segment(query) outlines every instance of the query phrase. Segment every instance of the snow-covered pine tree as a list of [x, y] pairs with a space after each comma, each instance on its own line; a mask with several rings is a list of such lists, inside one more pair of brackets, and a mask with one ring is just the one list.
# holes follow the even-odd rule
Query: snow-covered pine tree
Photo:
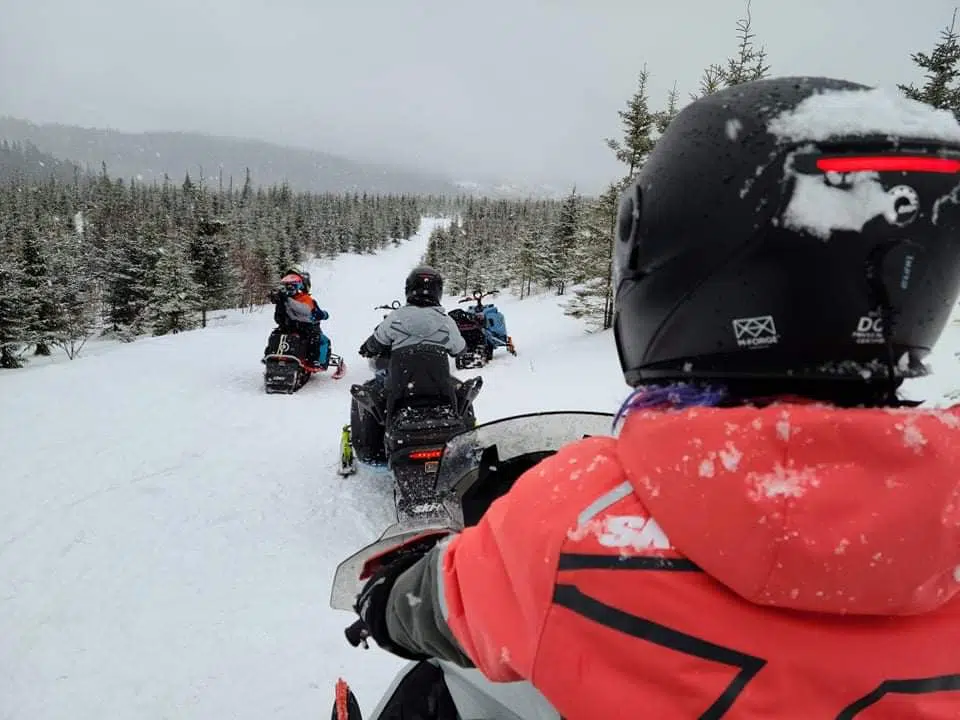
[[105, 259], [104, 297], [110, 329], [123, 341], [130, 341], [143, 331], [144, 313], [150, 298], [152, 287], [151, 283], [152, 273], [158, 256], [157, 249], [158, 242], [156, 228], [144, 226], [135, 231], [119, 233], [108, 239], [107, 252]]
[[763, 46], [757, 47], [754, 41], [756, 37], [752, 30], [751, 0], [746, 2], [746, 15], [738, 20], [737, 25], [738, 47], [736, 55], [728, 60], [723, 76], [724, 86], [731, 87], [746, 82], [762, 79], [768, 75], [770, 68], [767, 64], [766, 50]]
[[725, 71], [724, 67], [718, 64], [710, 64], [703, 72], [699, 81], [698, 92], [690, 94], [690, 98], [695, 101], [712, 94], [718, 91], [724, 87], [724, 81]]
[[58, 322], [54, 332], [53, 343], [62, 349], [71, 360], [76, 357], [96, 330], [99, 298], [88, 248], [80, 238], [64, 236], [54, 247], [49, 260], [52, 294], [58, 309]]
[[538, 252], [543, 246], [543, 233], [542, 228], [528, 221], [521, 224], [517, 231], [518, 235], [513, 265], [515, 281], [519, 287], [521, 299], [531, 294], [534, 283], [539, 280], [538, 271]]
[[265, 302], [268, 293], [277, 283], [280, 277], [279, 273], [283, 272], [277, 238], [274, 233], [261, 232], [256, 234], [252, 242], [252, 261], [249, 267], [245, 281], [244, 293], [251, 304], [261, 304]]
[[428, 238], [427, 248], [424, 258], [424, 263], [439, 270], [443, 266], [443, 261], [448, 251], [449, 239], [449, 234], [446, 228], [437, 225], [431, 232]]
[[679, 93], [676, 81], [673, 87], [668, 94], [667, 106], [662, 110], [655, 113], [656, 121], [655, 123], [658, 137], [664, 133], [668, 125], [679, 112]]
[[655, 143], [654, 133], [657, 127], [657, 115], [650, 111], [647, 90], [649, 73], [645, 65], [638, 77], [637, 89], [628, 101], [626, 109], [618, 112], [623, 128], [623, 140], [607, 139], [606, 144], [614, 153], [617, 159], [628, 167], [628, 177], [632, 177], [639, 170]]
[[610, 185], [600, 198], [583, 213], [582, 244], [574, 261], [581, 270], [573, 297], [566, 307], [567, 314], [587, 320], [589, 324], [600, 329], [608, 329], [612, 324], [612, 303], [614, 291], [612, 284], [612, 251], [617, 206], [623, 189], [644, 165], [659, 136], [677, 113], [678, 95], [675, 84], [668, 97], [668, 104], [666, 110], [655, 112], [650, 110], [647, 89], [649, 74], [645, 65], [638, 79], [638, 88], [628, 102], [627, 109], [618, 113], [623, 123], [624, 135], [621, 141], [607, 139], [606, 144], [626, 167], [626, 176]]
[[723, 64], [712, 64], [705, 69], [699, 82], [699, 92], [689, 95], [693, 101], [714, 93], [725, 87], [731, 87], [741, 83], [761, 79], [768, 76], [770, 68], [766, 63], [766, 49], [755, 45], [755, 34], [752, 30], [751, 0], [747, 0], [745, 16], [737, 20], [738, 47], [736, 54]]
[[47, 258], [47, 249], [38, 234], [37, 229], [38, 222], [24, 227], [21, 245], [22, 292], [27, 311], [24, 318], [26, 338], [35, 346], [35, 356], [49, 356], [52, 337], [58, 321], [57, 308], [51, 293], [51, 280], [49, 273]]
[[24, 273], [20, 262], [15, 257], [0, 258], [0, 368], [8, 369], [22, 367], [21, 353], [27, 341], [27, 334], [25, 318], [29, 310], [27, 301], [24, 295], [22, 282]]
[[447, 249], [438, 269], [448, 280], [448, 290], [449, 294], [464, 293], [471, 291], [476, 282], [476, 265], [478, 261], [478, 254], [471, 238], [467, 236], [465, 227], [457, 221], [452, 221], [447, 230]]
[[585, 208], [582, 226], [582, 234], [574, 254], [574, 261], [581, 278], [566, 306], [566, 314], [586, 321], [591, 329], [604, 330], [612, 326], [614, 289], [612, 272], [613, 239], [617, 211], [622, 188], [621, 183], [612, 183], [600, 197]]
[[555, 290], [557, 295], [564, 295], [568, 285], [576, 276], [575, 253], [581, 232], [581, 217], [583, 206], [582, 200], [574, 187], [561, 205], [556, 222], [552, 229], [546, 251], [542, 253], [538, 263], [545, 282]]
[[199, 223], [189, 242], [188, 253], [192, 268], [193, 279], [201, 289], [200, 299], [201, 305], [201, 327], [207, 327], [207, 311], [228, 307], [237, 282], [236, 274], [229, 264], [229, 247], [226, 237], [226, 225], [221, 222], [204, 220]]
[[921, 69], [925, 71], [925, 81], [922, 87], [900, 84], [899, 89], [909, 98], [930, 104], [935, 107], [952, 111], [960, 119], [960, 36], [956, 29], [957, 10], [955, 8], [950, 24], [941, 31], [941, 39], [929, 54], [918, 52], [911, 55], [912, 61]]
[[160, 251], [153, 275], [152, 290], [146, 312], [146, 319], [154, 335], [162, 335], [194, 329], [198, 324], [198, 314], [202, 305], [201, 296], [203, 291], [193, 278], [185, 250], [177, 239], [172, 236]]

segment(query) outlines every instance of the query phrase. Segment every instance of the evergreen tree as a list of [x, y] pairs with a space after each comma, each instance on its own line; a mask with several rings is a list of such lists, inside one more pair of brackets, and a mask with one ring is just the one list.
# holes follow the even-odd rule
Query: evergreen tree
[[723, 66], [716, 64], [711, 64], [704, 70], [699, 82], [698, 93], [691, 93], [690, 98], [695, 101], [712, 94], [718, 91], [724, 87], [724, 83], [725, 71]]
[[746, 82], [762, 79], [768, 76], [770, 68], [766, 62], [766, 51], [762, 46], [758, 48], [755, 44], [755, 35], [752, 30], [751, 0], [747, 0], [745, 17], [738, 19], [737, 24], [738, 49], [735, 55], [722, 64], [712, 64], [704, 70], [699, 83], [699, 92], [691, 95], [691, 99], [696, 100], [714, 93], [725, 87], [730, 87]]
[[229, 247], [224, 239], [225, 229], [224, 223], [204, 220], [200, 223], [190, 239], [189, 246], [189, 257], [193, 267], [193, 278], [200, 289], [199, 300], [201, 304], [201, 327], [207, 327], [207, 311], [227, 307], [236, 284], [236, 276], [230, 267]]
[[81, 240], [68, 237], [59, 242], [50, 258], [50, 273], [54, 297], [58, 310], [53, 342], [64, 351], [69, 359], [75, 359], [97, 328], [98, 293], [91, 266], [88, 250]]
[[667, 105], [665, 109], [656, 113], [656, 128], [658, 136], [663, 134], [666, 130], [669, 124], [679, 112], [679, 93], [676, 82], [669, 93]]
[[179, 243], [171, 239], [161, 251], [156, 265], [153, 286], [146, 313], [147, 319], [154, 335], [162, 335], [181, 332], [195, 328], [198, 323], [197, 315], [202, 305], [201, 296], [202, 289], [193, 279], [190, 266]]
[[147, 245], [140, 235], [121, 234], [111, 239], [105, 259], [104, 288], [104, 299], [106, 306], [106, 316], [111, 329], [121, 340], [131, 340], [142, 331], [145, 311], [151, 292], [150, 278], [156, 257], [155, 251]]
[[950, 24], [941, 31], [941, 39], [930, 54], [918, 52], [911, 55], [912, 61], [925, 72], [925, 84], [919, 88], [911, 84], [897, 86], [909, 98], [930, 104], [935, 107], [952, 111], [960, 119], [960, 41], [960, 35], [956, 30], [956, 20], [957, 12], [955, 9]]
[[528, 223], [524, 223], [518, 231], [517, 251], [514, 265], [515, 277], [519, 285], [521, 299], [526, 295], [530, 295], [533, 283], [537, 280], [538, 252], [542, 245], [541, 235], [538, 228]]
[[655, 142], [654, 133], [657, 127], [657, 116], [650, 111], [647, 93], [649, 74], [645, 65], [639, 76], [637, 89], [628, 102], [626, 110], [618, 111], [623, 127], [624, 132], [622, 140], [607, 139], [606, 144], [614, 152], [617, 159], [628, 167], [628, 176], [631, 177], [640, 170]]
[[755, 35], [752, 31], [751, 0], [747, 0], [746, 15], [737, 21], [737, 34], [739, 40], [737, 54], [728, 60], [723, 76], [723, 80], [726, 87], [730, 87], [743, 83], [758, 80], [768, 76], [770, 67], [766, 64], [766, 52], [763, 47], [757, 48], [754, 43]]
[[21, 246], [22, 292], [25, 303], [24, 325], [25, 335], [35, 346], [35, 354], [39, 356], [49, 356], [52, 336], [57, 323], [57, 308], [51, 293], [51, 280], [49, 276], [46, 252], [37, 234], [36, 225], [24, 227], [24, 235]]
[[581, 285], [574, 290], [574, 297], [566, 304], [566, 313], [576, 318], [584, 319], [590, 327], [601, 330], [611, 328], [613, 321], [613, 238], [615, 230], [616, 218], [622, 188], [620, 183], [612, 183], [597, 201], [587, 207], [584, 214], [582, 237], [574, 254], [574, 260], [582, 276]]
[[549, 252], [540, 259], [544, 280], [555, 289], [557, 295], [563, 295], [569, 282], [574, 279], [577, 244], [581, 233], [581, 222], [582, 200], [574, 188], [562, 204], [550, 239]]
[[23, 271], [21, 265], [12, 259], [4, 260], [0, 257], [0, 368], [17, 368], [22, 366], [20, 354], [26, 339], [26, 323], [24, 319], [27, 312], [27, 304], [23, 292]]

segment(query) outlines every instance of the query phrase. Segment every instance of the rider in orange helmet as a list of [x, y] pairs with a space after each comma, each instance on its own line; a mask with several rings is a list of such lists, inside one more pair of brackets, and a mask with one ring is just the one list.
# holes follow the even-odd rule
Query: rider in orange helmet
[[310, 293], [310, 274], [302, 271], [289, 270], [281, 279], [282, 290], [274, 290], [270, 295], [270, 300], [275, 303], [274, 320], [281, 329], [300, 332], [308, 339], [313, 367], [325, 370], [328, 366], [331, 348], [330, 339], [321, 331], [320, 322], [329, 319], [329, 313], [321, 308]]

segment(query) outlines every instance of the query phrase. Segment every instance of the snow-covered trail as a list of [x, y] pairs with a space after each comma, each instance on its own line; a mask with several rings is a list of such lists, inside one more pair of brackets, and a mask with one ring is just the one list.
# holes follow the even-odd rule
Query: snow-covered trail
[[[340, 426], [349, 419], [349, 385], [371, 376], [356, 350], [383, 314], [372, 307], [402, 296], [404, 275], [420, 260], [433, 220], [424, 220], [419, 237], [374, 256], [347, 256], [311, 267], [315, 296], [332, 315], [324, 327], [351, 369], [339, 383], [321, 375], [293, 396], [265, 395], [259, 359], [272, 324], [269, 308], [251, 314], [231, 313], [219, 326], [178, 335], [99, 347], [96, 355], [0, 373], [0, 714], [4, 720], [101, 720], [105, 718], [297, 718], [326, 716], [338, 674], [349, 678], [366, 710], [372, 708], [401, 662], [378, 650], [360, 651], [348, 647], [341, 631], [353, 618], [327, 608], [331, 579], [336, 563], [377, 536], [393, 519], [392, 490], [381, 473], [361, 472], [346, 481], [335, 474]], [[521, 354], [515, 358], [498, 351], [477, 404], [480, 422], [515, 413], [547, 409], [611, 409], [625, 393], [608, 333], [588, 338], [579, 322], [563, 317], [553, 297], [499, 301]]]
[[[346, 673], [370, 697], [397, 662], [382, 652], [348, 651], [340, 628], [350, 619], [327, 608], [332, 569], [345, 556], [377, 535], [392, 519], [392, 496], [380, 477], [363, 473], [345, 483], [336, 474], [339, 427], [348, 419], [350, 374], [339, 382], [320, 376], [294, 396], [268, 396], [263, 393], [261, 355], [272, 321], [269, 309], [231, 318], [233, 324], [162, 338], [144, 338], [93, 357], [2, 375], [0, 385], [0, 709], [2, 718], [301, 718], [328, 708], [337, 673]], [[315, 273], [316, 294], [332, 316], [326, 326], [338, 351], [363, 370], [355, 352], [378, 316], [370, 310], [380, 288], [394, 286], [419, 258], [432, 223], [424, 222], [422, 237], [376, 256], [341, 258]]]
[[[251, 314], [228, 313], [225, 321], [205, 330], [125, 344], [98, 344], [96, 353], [71, 362], [46, 362], [18, 371], [0, 371], [0, 720], [101, 720], [105, 718], [281, 720], [328, 716], [336, 677], [347, 677], [366, 711], [373, 707], [401, 662], [379, 650], [359, 651], [347, 646], [341, 630], [354, 618], [327, 608], [333, 568], [346, 556], [376, 537], [393, 519], [392, 489], [382, 473], [362, 472], [346, 480], [335, 475], [340, 427], [349, 419], [349, 386], [372, 374], [355, 352], [383, 313], [373, 306], [401, 298], [404, 276], [420, 260], [435, 220], [425, 220], [418, 238], [373, 256], [347, 256], [311, 267], [315, 295], [332, 316], [324, 326], [351, 369], [341, 382], [320, 376], [293, 396], [265, 395], [259, 359], [273, 322], [268, 308]], [[486, 383], [476, 403], [479, 422], [523, 412], [568, 409], [614, 411], [626, 394], [610, 332], [587, 336], [579, 322], [563, 316], [554, 296], [497, 299], [519, 351], [517, 358], [499, 350], [490, 366], [459, 375], [483, 374]], [[960, 326], [952, 325], [933, 358], [940, 375], [914, 384], [919, 395], [935, 401], [959, 386], [956, 357]]]

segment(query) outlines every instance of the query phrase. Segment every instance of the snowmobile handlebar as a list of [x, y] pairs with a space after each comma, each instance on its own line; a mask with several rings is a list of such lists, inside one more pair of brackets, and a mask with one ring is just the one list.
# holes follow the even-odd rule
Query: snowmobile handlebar
[[367, 639], [371, 636], [368, 628], [362, 619], [359, 619], [345, 629], [344, 633], [347, 640], [351, 646], [356, 647], [362, 645], [367, 649]]
[[459, 300], [458, 299], [458, 303], [462, 303], [474, 301], [481, 304], [482, 299], [489, 296], [497, 295], [499, 291], [494, 290], [487, 292], [475, 291], [472, 296], [467, 296]]
[[377, 306], [373, 309], [395, 310], [400, 308], [401, 304], [398, 300], [394, 300], [390, 305], [386, 304]]

